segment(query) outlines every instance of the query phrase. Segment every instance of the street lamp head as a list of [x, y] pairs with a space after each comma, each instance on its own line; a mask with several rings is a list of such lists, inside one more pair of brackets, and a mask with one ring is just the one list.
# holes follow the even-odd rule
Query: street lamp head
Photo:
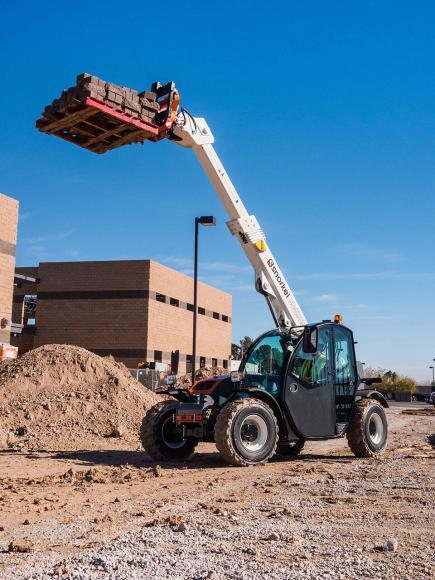
[[433, 366], [429, 366], [430, 369], [434, 369], [434, 367]]
[[216, 224], [216, 218], [213, 216], [203, 216], [196, 218], [197, 222], [205, 227], [215, 226]]

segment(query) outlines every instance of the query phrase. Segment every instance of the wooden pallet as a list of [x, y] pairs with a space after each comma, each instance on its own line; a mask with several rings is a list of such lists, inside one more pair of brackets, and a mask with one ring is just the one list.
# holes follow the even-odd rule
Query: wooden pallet
[[141, 143], [147, 140], [158, 140], [165, 127], [159, 127], [153, 123], [140, 120], [103, 102], [88, 97], [84, 102], [77, 101], [71, 106], [66, 107], [65, 111], [57, 113], [57, 119], [40, 118], [36, 123], [37, 128], [45, 133], [54, 135], [96, 153], [100, 154], [126, 144], [135, 143]]
[[63, 91], [59, 98], [46, 107], [41, 118], [36, 122], [36, 126], [40, 131], [57, 136], [96, 153], [102, 153], [126, 144], [161, 139], [165, 134], [166, 128], [156, 122], [160, 109], [156, 92], [146, 91], [139, 93], [133, 89], [112, 84], [87, 73], [76, 76], [76, 85]]

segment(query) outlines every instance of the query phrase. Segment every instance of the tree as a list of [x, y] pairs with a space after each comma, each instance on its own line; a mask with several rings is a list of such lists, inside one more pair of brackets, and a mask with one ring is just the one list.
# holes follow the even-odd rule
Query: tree
[[234, 360], [238, 360], [240, 359], [241, 349], [239, 345], [232, 343], [231, 346], [231, 358]]
[[415, 380], [410, 377], [398, 375], [396, 381], [394, 382], [394, 386], [396, 391], [409, 391], [413, 394], [416, 390], [417, 385]]
[[400, 375], [394, 371], [388, 370], [383, 373], [382, 378], [382, 382], [374, 385], [379, 391], [386, 393], [397, 391], [409, 391], [412, 393], [416, 391], [417, 384], [415, 380], [410, 377]]
[[387, 372], [386, 369], [379, 367], [364, 367], [364, 377], [369, 378], [375, 378], [380, 377], [382, 378], [385, 374]]
[[242, 353], [240, 354], [244, 355], [249, 347], [253, 342], [253, 340], [251, 337], [247, 336], [244, 337], [244, 338], [240, 340], [241, 349]]

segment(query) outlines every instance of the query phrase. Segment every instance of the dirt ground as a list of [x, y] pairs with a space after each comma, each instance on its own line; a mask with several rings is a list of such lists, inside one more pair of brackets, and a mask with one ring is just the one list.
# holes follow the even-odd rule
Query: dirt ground
[[[0, 456], [0, 578], [44, 578], [54, 576], [69, 578], [293, 578], [435, 578], [434, 560], [435, 534], [434, 444], [435, 416], [414, 416], [402, 414], [402, 408], [394, 407], [388, 410], [390, 439], [388, 451], [381, 460], [360, 460], [351, 455], [344, 440], [308, 444], [299, 459], [290, 461], [277, 458], [265, 466], [246, 468], [229, 467], [222, 462], [212, 444], [202, 444], [191, 462], [178, 465], [156, 465], [142, 451], [112, 450], [40, 452], [4, 451]], [[389, 551], [382, 548], [389, 538], [397, 539], [397, 550]], [[30, 550], [26, 554], [11, 550]]]

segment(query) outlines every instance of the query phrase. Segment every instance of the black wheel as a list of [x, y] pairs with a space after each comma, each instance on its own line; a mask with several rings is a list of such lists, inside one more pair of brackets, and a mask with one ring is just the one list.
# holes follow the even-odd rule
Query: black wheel
[[189, 437], [184, 439], [181, 428], [177, 427], [174, 421], [174, 416], [176, 403], [169, 401], [163, 401], [153, 406], [146, 414], [142, 422], [140, 433], [140, 440], [146, 452], [150, 455], [152, 459], [159, 461], [172, 460], [185, 460], [191, 457], [199, 440]]
[[384, 410], [380, 403], [373, 399], [361, 399], [355, 405], [352, 419], [346, 434], [349, 446], [353, 453], [358, 457], [373, 457], [383, 452], [387, 445], [388, 433], [388, 427], [386, 415]]
[[227, 403], [220, 412], [217, 418], [214, 433], [217, 448], [225, 460], [232, 465], [241, 466], [253, 465], [267, 462], [275, 452], [278, 436], [278, 426], [274, 413], [266, 404], [259, 400], [250, 398], [245, 398]]
[[278, 455], [290, 457], [297, 457], [303, 449], [305, 442], [302, 438], [298, 440], [285, 445], [278, 444], [276, 452]]

